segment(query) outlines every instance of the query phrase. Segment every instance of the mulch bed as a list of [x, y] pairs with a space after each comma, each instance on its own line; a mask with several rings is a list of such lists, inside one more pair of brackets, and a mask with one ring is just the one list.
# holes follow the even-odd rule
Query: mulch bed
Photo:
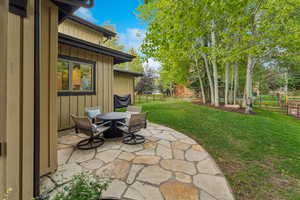
[[[211, 103], [205, 103], [207, 104], [202, 103], [200, 100], [193, 100], [192, 103], [199, 105], [201, 105], [217, 109], [226, 111], [230, 112], [234, 112], [242, 114], [246, 114], [245, 112], [245, 108], [235, 108], [225, 107], [225, 105], [224, 104], [220, 104], [220, 106], [218, 107], [216, 107], [210, 104]], [[254, 112], [249, 113], [253, 115], [257, 113]]]

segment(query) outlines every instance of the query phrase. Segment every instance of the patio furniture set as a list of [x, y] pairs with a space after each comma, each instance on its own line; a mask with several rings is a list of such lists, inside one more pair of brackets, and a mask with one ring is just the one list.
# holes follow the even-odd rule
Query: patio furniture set
[[87, 116], [84, 117], [80, 117], [72, 114], [71, 117], [74, 121], [76, 133], [82, 133], [87, 134], [88, 138], [82, 140], [77, 144], [77, 148], [81, 150], [88, 150], [92, 149], [97, 148], [104, 144], [105, 139], [109, 139], [114, 138], [123, 137], [123, 143], [131, 145], [140, 144], [145, 143], [145, 137], [136, 133], [143, 129], [147, 127], [147, 112], [142, 113], [142, 108], [137, 106], [128, 106], [126, 112], [116, 112], [102, 113], [99, 107], [86, 108], [85, 111]]

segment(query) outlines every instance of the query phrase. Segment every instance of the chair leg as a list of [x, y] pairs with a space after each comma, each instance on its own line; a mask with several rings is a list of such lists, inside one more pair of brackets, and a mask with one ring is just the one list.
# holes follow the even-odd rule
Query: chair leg
[[145, 142], [145, 137], [141, 135], [132, 133], [133, 134], [130, 134], [124, 137], [123, 142], [125, 144], [132, 145], [141, 144]]
[[94, 137], [91, 137], [87, 139], [82, 140], [77, 144], [77, 148], [81, 150], [89, 150], [97, 148], [104, 144], [104, 139], [98, 136]]

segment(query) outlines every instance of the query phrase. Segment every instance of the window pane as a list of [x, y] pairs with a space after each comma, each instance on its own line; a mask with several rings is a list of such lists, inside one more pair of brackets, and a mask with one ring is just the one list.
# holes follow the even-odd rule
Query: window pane
[[60, 90], [69, 90], [69, 71], [68, 62], [63, 60], [59, 60], [58, 62], [57, 75], [57, 89]]
[[92, 91], [93, 89], [93, 82], [92, 78], [93, 70], [93, 65], [79, 63], [75, 63], [73, 64], [72, 77], [72, 88], [73, 90], [88, 91]]

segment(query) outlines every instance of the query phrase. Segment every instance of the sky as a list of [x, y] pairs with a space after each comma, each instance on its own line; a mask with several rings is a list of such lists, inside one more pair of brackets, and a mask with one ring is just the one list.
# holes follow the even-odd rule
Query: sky
[[[139, 52], [139, 48], [142, 42], [146, 32], [147, 24], [139, 19], [136, 15], [137, 13], [136, 8], [144, 1], [140, 0], [115, 0], [105, 1], [95, 0], [95, 4], [93, 8], [89, 9], [81, 8], [75, 12], [76, 15], [85, 19], [93, 23], [98, 25], [102, 25], [106, 22], [116, 25], [116, 31], [118, 35], [119, 39], [119, 43], [125, 46], [126, 51], [131, 48], [135, 48]], [[149, 65], [157, 70], [161, 65], [153, 59], [149, 59]]]

